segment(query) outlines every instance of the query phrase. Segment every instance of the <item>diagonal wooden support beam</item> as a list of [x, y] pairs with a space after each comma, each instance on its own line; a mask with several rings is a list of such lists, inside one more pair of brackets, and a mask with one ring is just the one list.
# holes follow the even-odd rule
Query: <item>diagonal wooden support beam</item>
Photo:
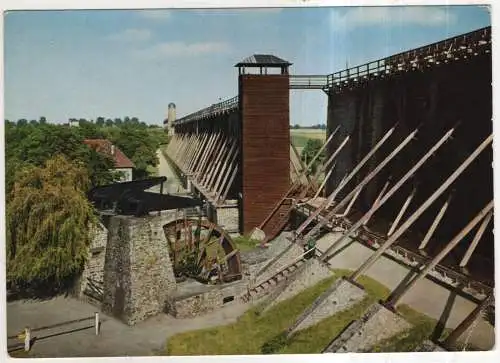
[[213, 151], [208, 165], [204, 176], [201, 183], [207, 189], [208, 184], [215, 172], [216, 167], [218, 162], [222, 157], [224, 153], [224, 150], [227, 144], [228, 140], [222, 135], [221, 139], [216, 145]]
[[[418, 130], [417, 129], [411, 133], [372, 171], [341, 201], [327, 214], [326, 218], [322, 220], [313, 227], [304, 238], [305, 239], [309, 238], [313, 235], [320, 230], [320, 228], [333, 218], [340, 210], [343, 207], [347, 204], [358, 190], [362, 188], [372, 180], [387, 164], [409, 144], [413, 139]], [[328, 205], [333, 199], [331, 199], [326, 201]], [[350, 174], [352, 177], [353, 173]], [[350, 177], [348, 176], [346, 180]]]
[[199, 134], [194, 135], [193, 143], [193, 147], [190, 153], [186, 166], [186, 170], [190, 173], [191, 171], [193, 162], [196, 160], [196, 156], [199, 151], [201, 142], [202, 142], [201, 138]]
[[195, 179], [199, 184], [203, 178], [209, 164], [210, 157], [211, 157], [215, 147], [220, 139], [220, 135], [219, 133], [215, 133], [211, 143], [209, 147], [205, 152], [203, 161], [199, 169], [195, 175]]
[[[356, 166], [347, 176], [337, 187], [333, 192], [330, 199], [328, 203], [329, 204], [334, 201], [339, 192], [343, 189], [344, 186], [348, 184], [351, 179], [357, 174], [366, 163], [368, 161], [393, 133], [396, 127], [392, 127], [375, 146]], [[412, 140], [408, 138], [413, 138], [418, 131], [417, 129], [411, 133], [405, 141]]]
[[433, 269], [457, 246], [470, 231], [486, 217], [487, 218], [489, 213], [493, 210], [494, 203], [493, 199], [445, 246], [425, 267], [421, 269], [415, 277], [399, 292], [391, 296], [387, 301], [387, 305], [391, 306], [395, 306], [407, 292], [408, 292]]
[[301, 157], [293, 143], [290, 143], [290, 145], [296, 157], [299, 162], [301, 168], [300, 172], [301, 174], [301, 178], [300, 176], [299, 181], [302, 179], [302, 176], [306, 177], [307, 185], [311, 185], [312, 182], [310, 176], [307, 172], [308, 168], [307, 167], [302, 160]]
[[206, 142], [207, 136], [205, 132], [200, 138], [197, 147], [196, 151], [193, 157], [191, 162], [188, 166], [189, 173], [190, 172], [192, 172], [195, 168], [196, 165], [199, 160], [200, 155]]
[[233, 141], [230, 137], [226, 137], [223, 144], [219, 150], [218, 149], [218, 154], [213, 166], [213, 170], [207, 179], [206, 188], [210, 191], [214, 183], [222, 165], [225, 157], [229, 152]]
[[[451, 129], [407, 172], [387, 193], [383, 194], [382, 198], [372, 206], [372, 208], [368, 211], [333, 243], [323, 254], [322, 259], [325, 260], [329, 258], [328, 254], [343, 241], [359, 228], [366, 223], [367, 220], [372, 217], [375, 212], [406, 182], [409, 178], [413, 176], [418, 169], [450, 138], [454, 130], [455, 129]], [[334, 216], [327, 216], [328, 220]]]
[[[341, 183], [319, 207], [308, 217], [296, 231], [296, 235], [299, 236], [304, 230], [323, 210], [325, 208], [333, 201], [336, 195], [340, 190], [344, 183]], [[383, 144], [392, 134], [394, 130], [393, 126], [384, 136], [370, 151], [353, 170], [350, 175], [352, 177], [366, 162]], [[350, 195], [351, 198], [353, 195]]]
[[345, 217], [347, 216], [355, 201], [356, 201], [360, 194], [363, 188], [360, 188], [357, 192], [353, 197], [351, 200], [343, 213], [339, 215], [335, 215], [338, 217]]
[[375, 263], [378, 258], [411, 226], [432, 203], [446, 190], [481, 153], [487, 147], [492, 143], [493, 135], [490, 134], [478, 147], [450, 176], [415, 212], [407, 219], [405, 223], [392, 234], [387, 241], [370, 256], [350, 277], [353, 281], [356, 279]]
[[218, 174], [218, 176], [213, 186], [213, 190], [214, 194], [217, 194], [218, 189], [223, 178], [227, 171], [230, 161], [232, 158], [234, 154], [238, 152], [238, 143], [236, 139], [234, 139], [233, 142], [232, 146], [229, 152], [228, 152], [221, 170]]
[[[220, 189], [217, 191], [215, 199], [218, 203], [224, 195], [225, 189], [226, 191], [226, 185], [228, 189], [232, 183], [231, 179], [235, 180], [231, 177], [234, 172], [234, 170], [237, 170], [239, 161], [238, 162], [239, 150], [238, 152], [234, 154], [230, 164], [230, 167], [228, 168], [226, 173], [221, 184], [220, 185]], [[229, 178], [229, 185], [226, 184], [228, 181]], [[223, 199], [225, 200], [225, 196]]]
[[[371, 212], [372, 208], [379, 205], [380, 201], [384, 194], [390, 183], [391, 178], [389, 177], [388, 181], [385, 183], [380, 192], [376, 198], [372, 206], [370, 209]], [[366, 218], [362, 225], [365, 226], [367, 225], [373, 214], [374, 213], [369, 213]]]
[[200, 146], [199, 149], [196, 159], [193, 163], [190, 170], [193, 175], [194, 175], [199, 168], [200, 164], [202, 160], [206, 149], [210, 140], [210, 135], [209, 133], [205, 133], [204, 138], [204, 140]]
[[239, 168], [237, 164], [236, 164], [231, 174], [231, 176], [225, 189], [221, 196], [220, 200], [217, 202], [221, 203], [224, 203], [227, 197], [227, 193], [228, 194], [236, 176]]
[[350, 140], [350, 136], [347, 136], [342, 142], [339, 146], [330, 156], [320, 167], [316, 172], [314, 176], [314, 180], [316, 180], [320, 177], [321, 173], [325, 172], [328, 168], [331, 163], [335, 160], [338, 155], [342, 150], [348, 142]]
[[450, 194], [438, 213], [435, 218], [432, 224], [418, 248], [420, 250], [424, 250], [427, 245], [439, 224], [443, 217], [446, 211], [451, 200], [452, 194]]
[[325, 177], [322, 183], [318, 189], [315, 195], [314, 195], [313, 199], [316, 199], [319, 195], [325, 186], [328, 180], [333, 172], [335, 168], [336, 164], [334, 164]]
[[494, 292], [492, 291], [481, 303], [477, 305], [475, 309], [449, 334], [442, 344], [444, 347], [451, 350], [457, 344], [458, 340], [472, 325], [479, 317], [490, 305], [494, 304]]
[[470, 245], [465, 254], [459, 265], [459, 267], [464, 268], [468, 263], [479, 242], [481, 239], [493, 215], [493, 212], [490, 212], [484, 219], [478, 230], [475, 235], [473, 240]]
[[400, 221], [410, 204], [412, 199], [414, 198], [416, 192], [416, 188], [414, 188], [408, 197], [405, 201], [398, 214], [396, 218], [390, 228], [387, 234], [389, 236], [392, 234], [399, 224]]

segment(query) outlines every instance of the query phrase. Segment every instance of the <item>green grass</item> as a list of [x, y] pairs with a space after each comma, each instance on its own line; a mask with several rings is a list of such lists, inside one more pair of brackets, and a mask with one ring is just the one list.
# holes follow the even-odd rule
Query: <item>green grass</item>
[[[305, 308], [311, 304], [336, 279], [351, 272], [347, 270], [335, 270], [334, 275], [305, 290], [294, 297], [278, 304], [262, 315], [256, 314], [260, 307], [254, 307], [241, 316], [236, 323], [224, 326], [178, 334], [169, 339], [166, 348], [166, 354], [171, 355], [262, 354], [276, 353], [283, 354], [295, 354], [319, 353], [352, 321], [361, 317], [368, 307], [377, 301], [386, 299], [390, 292], [388, 288], [376, 281], [366, 276], [361, 276], [358, 282], [365, 287], [368, 294], [364, 299], [352, 307], [321, 321], [317, 324], [299, 332], [287, 339], [284, 332], [292, 324]], [[381, 342], [372, 350], [380, 352], [403, 352], [414, 351], [417, 346], [431, 335], [436, 325], [436, 321], [412, 309], [406, 305], [399, 305], [398, 312], [414, 326], [404, 334], [400, 334], [393, 338]], [[441, 338], [449, 334], [449, 330], [445, 330]]]
[[239, 236], [232, 239], [233, 241], [241, 252], [251, 250], [255, 248], [261, 243], [257, 240], [252, 239], [245, 236]]
[[265, 343], [274, 338], [288, 327], [290, 323], [332, 283], [337, 277], [333, 276], [304, 291], [293, 298], [293, 305], [288, 300], [278, 304], [263, 315], [257, 315], [258, 307], [252, 308], [240, 317], [237, 322], [229, 325], [178, 334], [168, 340], [166, 351], [167, 355], [221, 355], [262, 354], [262, 348]]
[[352, 308], [324, 320], [318, 324], [300, 332], [287, 340], [283, 333], [296, 319], [301, 313], [306, 308], [340, 276], [346, 275], [349, 271], [343, 270], [336, 270], [333, 276], [324, 280], [300, 293], [291, 299], [281, 302], [262, 315], [257, 315], [258, 307], [252, 308], [239, 318], [237, 322], [230, 325], [178, 334], [169, 339], [166, 349], [167, 355], [247, 354], [284, 353], [318, 353], [351, 321], [361, 316], [365, 309], [378, 299], [388, 297], [389, 291], [386, 287], [372, 279], [362, 276], [359, 281], [366, 289], [369, 296]]

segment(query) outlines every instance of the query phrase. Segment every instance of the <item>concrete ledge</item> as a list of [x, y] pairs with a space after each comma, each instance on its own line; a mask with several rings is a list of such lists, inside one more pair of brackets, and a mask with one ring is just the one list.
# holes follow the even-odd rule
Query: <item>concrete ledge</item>
[[398, 334], [401, 334], [410, 329], [411, 325], [405, 320], [397, 314], [390, 310], [380, 304], [376, 303], [369, 308], [361, 318], [353, 322], [337, 337], [326, 347], [323, 353], [369, 352], [377, 343], [390, 338]]
[[351, 307], [362, 300], [366, 295], [365, 290], [358, 286], [347, 281], [343, 278], [339, 278], [303, 312], [291, 327], [287, 331], [289, 337], [294, 333], [314, 325], [325, 319]]

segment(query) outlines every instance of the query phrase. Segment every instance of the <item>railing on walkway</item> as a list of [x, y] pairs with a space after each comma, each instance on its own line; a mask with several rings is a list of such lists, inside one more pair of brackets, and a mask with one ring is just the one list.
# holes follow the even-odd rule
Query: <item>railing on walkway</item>
[[481, 53], [491, 53], [491, 27], [487, 27], [465, 34], [450, 38], [408, 51], [403, 52], [381, 59], [357, 66], [336, 72], [327, 76], [327, 88], [337, 90], [367, 79], [382, 78], [391, 74], [412, 70], [419, 70], [437, 65], [470, 57], [475, 56]]
[[[27, 327], [20, 333], [6, 337], [9, 340], [17, 340], [22, 342], [16, 344], [8, 345], [8, 352], [12, 352], [20, 350], [24, 348], [26, 352], [30, 351], [35, 341], [37, 341], [61, 335], [94, 328], [95, 330], [95, 335], [99, 335], [101, 323], [99, 313], [95, 312], [93, 316], [73, 320], [36, 328]], [[52, 334], [34, 338], [32, 333], [40, 331], [48, 330], [72, 324], [83, 322], [89, 320], [93, 320], [93, 324], [84, 327], [72, 329]]]
[[238, 95], [232, 98], [212, 105], [196, 112], [190, 114], [186, 116], [175, 121], [176, 126], [177, 125], [189, 122], [203, 119], [215, 116], [221, 114], [226, 113], [238, 108], [239, 104], [239, 100]]
[[328, 75], [290, 75], [290, 89], [325, 89], [328, 84]]

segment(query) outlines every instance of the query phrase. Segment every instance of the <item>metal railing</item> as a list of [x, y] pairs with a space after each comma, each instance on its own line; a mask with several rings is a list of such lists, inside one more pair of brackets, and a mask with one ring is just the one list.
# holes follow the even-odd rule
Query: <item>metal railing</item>
[[240, 97], [236, 96], [232, 98], [210, 106], [188, 115], [175, 121], [174, 125], [177, 125], [185, 123], [199, 120], [215, 116], [220, 114], [229, 112], [238, 108], [239, 104], [239, 98]]
[[328, 84], [328, 75], [290, 75], [290, 89], [325, 89]]
[[487, 53], [491, 52], [491, 27], [486, 27], [475, 31], [447, 39], [417, 48], [364, 64], [339, 71], [327, 76], [327, 89], [340, 89], [346, 86], [351, 86], [364, 80], [388, 76], [388, 75], [412, 70], [419, 70], [437, 65], [444, 62], [454, 61], [477, 55], [481, 53]]

